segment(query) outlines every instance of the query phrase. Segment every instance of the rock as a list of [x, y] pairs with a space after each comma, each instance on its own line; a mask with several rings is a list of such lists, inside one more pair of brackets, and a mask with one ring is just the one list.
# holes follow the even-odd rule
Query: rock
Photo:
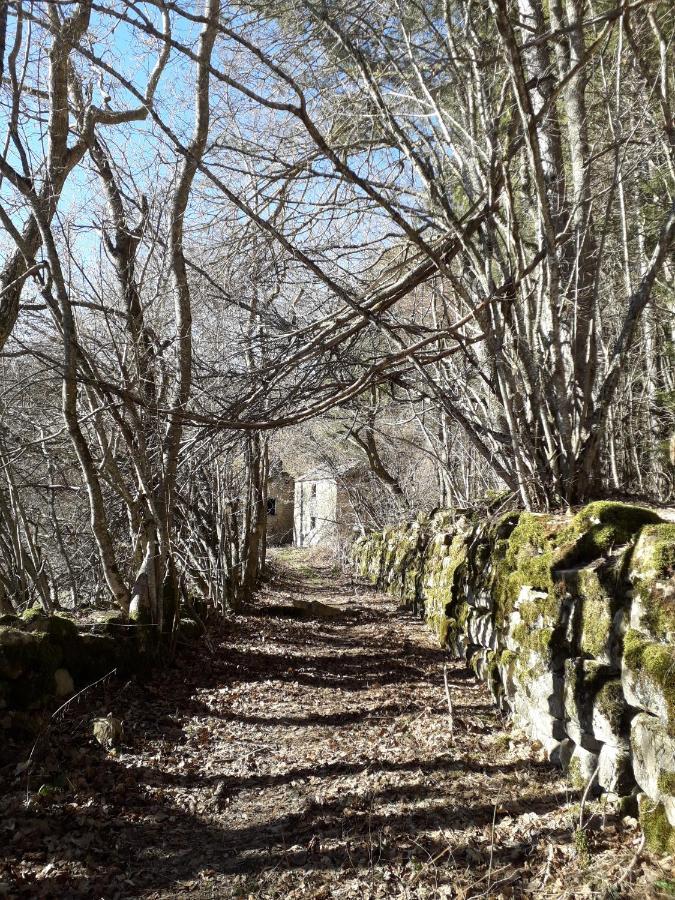
[[52, 642], [46, 633], [30, 633], [9, 627], [0, 629], [0, 677], [15, 681], [24, 673], [37, 673], [56, 669], [61, 661], [63, 654], [61, 648]]
[[670, 642], [675, 641], [675, 524], [664, 523], [643, 528], [632, 555], [629, 577], [634, 589], [630, 620], [630, 627], [642, 632], [654, 639]]
[[178, 633], [180, 637], [188, 641], [197, 640], [204, 632], [204, 628], [202, 624], [191, 618], [181, 618], [178, 629]]
[[135, 649], [133, 642], [128, 645], [107, 635], [102, 635], [82, 633], [79, 640], [79, 651], [75, 657], [68, 660], [68, 666], [75, 679], [79, 684], [93, 681], [105, 675], [112, 670], [123, 666], [126, 658], [134, 655]]
[[339, 617], [344, 613], [341, 608], [315, 600], [309, 601], [298, 598], [293, 598], [292, 603], [293, 607], [311, 616], [322, 619], [331, 619]]
[[45, 631], [49, 616], [41, 607], [31, 607], [23, 612], [21, 617], [26, 630], [31, 631]]
[[631, 746], [633, 757], [633, 771], [638, 785], [653, 802], [663, 804], [665, 813], [671, 826], [675, 826], [675, 740], [658, 719], [645, 713], [639, 713], [633, 720], [631, 726]]
[[565, 713], [569, 724], [568, 731], [573, 739], [589, 749], [593, 749], [585, 739], [579, 739], [581, 732], [593, 741], [627, 748], [629, 726], [632, 712], [625, 701], [621, 681], [609, 666], [594, 660], [577, 658], [567, 660], [565, 666]]
[[546, 746], [550, 739], [561, 741], [565, 739], [566, 733], [563, 721], [551, 715], [540, 709], [533, 708], [522, 695], [516, 694], [512, 706], [514, 722], [520, 727], [534, 740], [538, 740]]
[[[577, 571], [575, 589], [579, 611], [579, 651], [581, 655], [589, 656], [606, 664], [616, 658], [618, 650], [618, 642], [613, 622], [617, 598], [610, 596], [603, 582], [602, 573], [605, 567], [605, 560], [599, 560]], [[570, 642], [574, 641], [574, 636], [570, 634]]]
[[628, 743], [630, 723], [635, 711], [627, 705], [623, 692], [621, 679], [615, 678], [605, 683], [596, 696], [593, 703], [592, 722], [592, 730], [595, 737], [602, 742], [617, 747], [625, 747]]
[[109, 610], [96, 613], [95, 617], [95, 630], [109, 635], [122, 637], [126, 636], [129, 630], [129, 619], [121, 611], [115, 610]]
[[490, 614], [485, 614], [479, 615], [472, 611], [467, 618], [466, 629], [468, 636], [474, 644], [478, 645], [491, 650], [495, 650], [497, 646], [497, 636]]
[[666, 725], [675, 726], [675, 645], [670, 645], [645, 639], [643, 635], [631, 629], [627, 633], [624, 640], [624, 651], [621, 676], [623, 690], [626, 701], [629, 705], [640, 708], [656, 716]]
[[600, 787], [598, 781], [598, 770], [599, 757], [598, 753], [590, 751], [578, 745], [576, 745], [572, 754], [568, 768], [568, 777], [573, 787], [580, 791], [584, 790], [593, 776], [593, 781], [589, 794], [596, 795], [600, 792]]
[[568, 770], [569, 765], [575, 745], [571, 739], [566, 738], [561, 741], [556, 742], [555, 746], [551, 746], [548, 753], [550, 761], [564, 772]]
[[118, 746], [122, 742], [123, 736], [123, 722], [109, 713], [106, 718], [98, 718], [93, 721], [93, 734], [96, 740], [104, 747], [108, 749]]
[[57, 697], [64, 697], [68, 696], [74, 692], [75, 687], [73, 679], [68, 670], [64, 668], [59, 668], [54, 672], [55, 692]]
[[541, 711], [548, 714], [557, 719], [564, 719], [564, 679], [554, 672], [546, 671], [540, 658], [535, 653], [530, 653], [527, 662], [519, 664], [516, 668], [513, 676], [516, 687], [520, 692], [528, 706], [535, 711]]
[[604, 790], [619, 797], [627, 796], [635, 785], [635, 781], [630, 750], [606, 744], [600, 749], [599, 761], [598, 783]]
[[602, 746], [601, 742], [596, 739], [592, 732], [583, 730], [578, 724], [568, 719], [565, 723], [565, 729], [567, 734], [577, 747], [578, 746], [591, 753], [598, 754]]

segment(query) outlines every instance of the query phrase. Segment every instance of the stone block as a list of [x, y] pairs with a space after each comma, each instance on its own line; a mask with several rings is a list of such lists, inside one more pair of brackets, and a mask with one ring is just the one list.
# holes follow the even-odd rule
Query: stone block
[[568, 768], [568, 776], [572, 785], [578, 790], [584, 791], [592, 777], [593, 781], [589, 794], [593, 796], [598, 794], [601, 790], [598, 781], [598, 773], [599, 753], [591, 751], [577, 744], [574, 748]]
[[630, 749], [604, 744], [601, 749], [599, 756], [599, 766], [598, 781], [600, 786], [606, 791], [620, 797], [627, 796], [635, 786]]
[[675, 728], [674, 716], [675, 712], [675, 646], [647, 639], [638, 632], [631, 630], [625, 636], [621, 675], [623, 692], [627, 703], [658, 717], [666, 725]]
[[663, 804], [670, 825], [675, 827], [675, 740], [658, 719], [645, 713], [639, 713], [633, 720], [631, 726], [631, 743], [634, 776], [639, 786], [652, 801]]

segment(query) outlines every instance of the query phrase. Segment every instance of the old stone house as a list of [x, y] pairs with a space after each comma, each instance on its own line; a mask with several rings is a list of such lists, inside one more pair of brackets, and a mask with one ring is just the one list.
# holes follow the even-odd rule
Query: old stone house
[[294, 513], [294, 545], [300, 547], [325, 545], [334, 547], [351, 536], [356, 522], [356, 518], [349, 496], [349, 484], [361, 474], [356, 466], [341, 472], [332, 472], [325, 470], [314, 470], [296, 479], [295, 484]]

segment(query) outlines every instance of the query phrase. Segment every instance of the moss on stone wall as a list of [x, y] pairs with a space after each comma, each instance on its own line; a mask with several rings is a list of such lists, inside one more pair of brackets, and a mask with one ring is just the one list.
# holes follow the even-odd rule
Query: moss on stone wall
[[670, 640], [675, 634], [675, 524], [663, 523], [644, 528], [635, 547], [630, 566], [630, 578], [641, 604], [642, 615], [640, 626], [658, 640]]
[[675, 735], [675, 645], [651, 641], [638, 631], [629, 628], [624, 639], [624, 652], [623, 661], [625, 668], [646, 680], [650, 686], [660, 693], [666, 708], [668, 730], [671, 735]]
[[645, 842], [648, 849], [657, 854], [675, 854], [675, 830], [670, 824], [666, 815], [665, 809], [662, 803], [655, 803], [643, 794], [639, 801], [639, 813], [640, 823], [645, 836]]

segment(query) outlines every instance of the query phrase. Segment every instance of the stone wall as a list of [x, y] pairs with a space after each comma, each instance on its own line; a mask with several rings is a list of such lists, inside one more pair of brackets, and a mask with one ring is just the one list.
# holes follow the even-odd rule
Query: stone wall
[[443, 645], [467, 662], [488, 684], [496, 702], [511, 713], [514, 722], [545, 747], [550, 759], [567, 771], [573, 784], [581, 789], [595, 775], [593, 788], [615, 799], [636, 798], [649, 846], [659, 852], [675, 853], [675, 525], [664, 521], [652, 510], [616, 503], [596, 502], [572, 516], [510, 512], [476, 522], [450, 510], [359, 539], [353, 546], [353, 559], [362, 574], [424, 615]]
[[[0, 709], [29, 709], [53, 705], [115, 670], [121, 675], [141, 672], [157, 661], [159, 648], [156, 635], [156, 626], [127, 620], [117, 612], [99, 613], [95, 621], [79, 626], [65, 614], [45, 615], [40, 609], [32, 609], [21, 615], [0, 615]], [[180, 622], [179, 634], [189, 638], [202, 630], [195, 621], [185, 619]]]

